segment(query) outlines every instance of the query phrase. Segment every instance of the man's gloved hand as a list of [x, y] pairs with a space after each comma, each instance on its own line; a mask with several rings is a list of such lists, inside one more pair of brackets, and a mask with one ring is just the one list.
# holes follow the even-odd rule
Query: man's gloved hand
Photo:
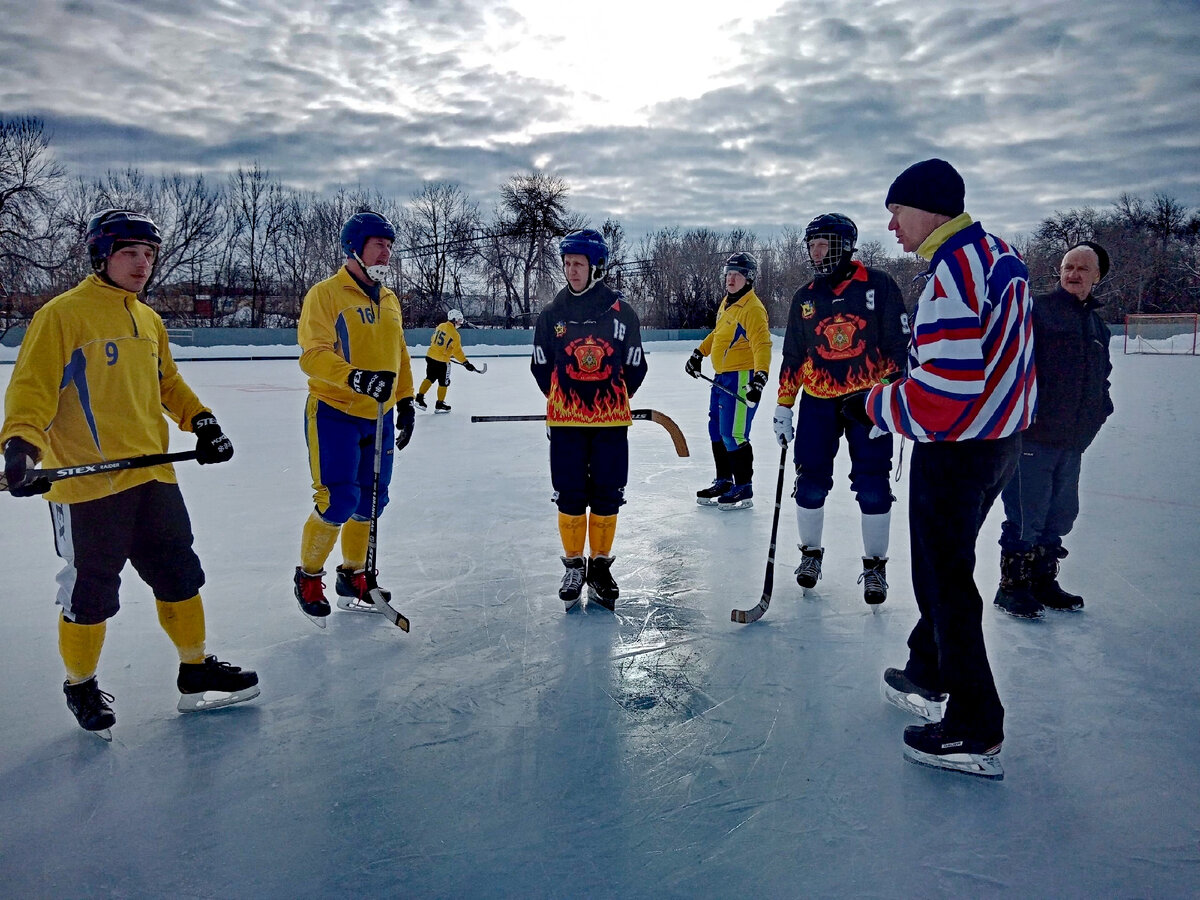
[[786, 446], [794, 440], [793, 415], [793, 409], [782, 405], [778, 405], [773, 416], [773, 427], [778, 442], [781, 447]]
[[840, 416], [847, 425], [860, 425], [869, 428], [873, 428], [875, 424], [866, 411], [866, 399], [870, 390], [862, 390], [840, 398], [838, 412]]
[[766, 385], [768, 378], [768, 373], [765, 371], [756, 371], [750, 379], [749, 385], [746, 391], [745, 398], [748, 404], [755, 406], [761, 401], [762, 392]]
[[8, 491], [15, 497], [25, 497], [41, 495], [50, 489], [51, 485], [50, 481], [44, 477], [37, 476], [35, 467], [38, 455], [37, 448], [22, 438], [14, 437], [6, 442], [4, 450], [5, 476]]
[[411, 439], [415, 424], [415, 411], [413, 397], [402, 398], [396, 405], [395, 412], [396, 431], [397, 435], [395, 445], [398, 452], [407, 446]]
[[474, 372], [478, 370], [476, 368], [469, 360], [463, 363], [465, 369], [470, 372]]
[[197, 462], [202, 465], [226, 462], [232, 458], [234, 452], [232, 444], [228, 437], [224, 434], [213, 413], [206, 411], [197, 414], [191, 422], [193, 432], [197, 439]]
[[353, 391], [365, 395], [378, 402], [385, 402], [389, 400], [393, 392], [396, 377], [395, 373], [388, 371], [378, 371], [355, 369], [349, 374], [348, 385]]
[[685, 372], [695, 379], [700, 374], [702, 363], [704, 358], [699, 350], [694, 350], [689, 359], [685, 364]]

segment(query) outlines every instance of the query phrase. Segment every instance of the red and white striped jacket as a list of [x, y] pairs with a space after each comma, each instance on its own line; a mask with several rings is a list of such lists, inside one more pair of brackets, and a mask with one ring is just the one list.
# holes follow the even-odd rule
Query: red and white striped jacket
[[884, 430], [923, 442], [1004, 438], [1030, 426], [1036, 406], [1036, 378], [1033, 348], [1032, 307], [1027, 268], [1019, 254], [998, 237], [986, 233], [978, 223], [970, 223], [950, 236], [936, 251], [931, 259], [926, 284], [913, 314], [907, 378], [873, 387], [865, 404], [870, 417]]

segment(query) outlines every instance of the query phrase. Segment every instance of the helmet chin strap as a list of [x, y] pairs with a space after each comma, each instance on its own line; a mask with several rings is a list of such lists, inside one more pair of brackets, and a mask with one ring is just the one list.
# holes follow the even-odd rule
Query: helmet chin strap
[[369, 279], [376, 283], [381, 283], [388, 273], [390, 268], [387, 264], [383, 264], [370, 266], [365, 265], [360, 255], [356, 252], [353, 257], [363, 271]]

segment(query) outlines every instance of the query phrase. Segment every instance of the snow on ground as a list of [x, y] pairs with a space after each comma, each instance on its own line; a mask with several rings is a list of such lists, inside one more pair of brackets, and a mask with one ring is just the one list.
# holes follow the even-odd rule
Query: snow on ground
[[305, 383], [294, 361], [182, 362], [183, 374], [218, 415], [237, 450], [227, 466], [178, 468], [205, 568], [210, 651], [261, 673], [261, 698], [224, 711], [186, 716], [175, 713], [175, 653], [157, 623], [151, 596], [127, 568], [122, 611], [110, 624], [99, 680], [117, 699], [112, 745], [79, 730], [64, 705], [54, 623], [55, 559], [45, 503], [0, 497], [4, 614], [0, 649], [0, 867], [7, 897], [323, 897], [334, 896], [709, 897], [1194, 896], [1200, 892], [1200, 684], [1199, 474], [1200, 406], [1195, 357], [1122, 356], [1114, 340], [1116, 413], [1085, 457], [1081, 515], [1061, 580], [1088, 600], [1086, 611], [1027, 623], [1002, 616], [990, 604], [998, 573], [999, 508], [987, 522], [977, 566], [989, 652], [1007, 714], [1002, 783], [918, 768], [902, 760], [901, 733], [910, 719], [878, 698], [881, 669], [905, 662], [905, 639], [916, 618], [908, 563], [906, 474], [897, 484], [889, 601], [875, 614], [861, 601], [858, 520], [841, 456], [827, 514], [825, 579], [804, 597], [790, 575], [798, 561], [791, 505], [785, 505], [773, 604], [760, 624], [733, 625], [729, 609], [753, 605], [762, 588], [778, 459], [766, 406], [755, 426], [757, 507], [732, 514], [696, 507], [692, 495], [713, 477], [705, 425], [707, 386], [682, 374], [690, 345], [655, 345], [636, 405], [663, 410], [684, 428], [693, 456], [680, 460], [660, 427], [641, 421], [631, 428], [632, 473], [615, 549], [622, 598], [614, 615], [585, 608], [565, 616], [555, 594], [561, 571], [544, 431], [537, 423], [471, 424], [470, 415], [542, 412], [525, 357], [490, 358], [486, 376], [454, 370], [450, 416], [419, 415], [413, 444], [398, 457], [391, 504], [381, 521], [381, 580], [413, 623], [407, 636], [374, 617], [337, 612], [324, 633], [300, 616], [290, 593], [300, 528], [312, 504], [301, 427]]

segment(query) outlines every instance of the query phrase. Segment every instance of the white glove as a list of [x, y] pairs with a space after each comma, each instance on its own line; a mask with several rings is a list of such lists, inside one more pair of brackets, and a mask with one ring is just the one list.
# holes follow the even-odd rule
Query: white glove
[[777, 440], [781, 447], [786, 446], [794, 439], [793, 416], [793, 409], [779, 404], [776, 408], [773, 418], [773, 426]]

